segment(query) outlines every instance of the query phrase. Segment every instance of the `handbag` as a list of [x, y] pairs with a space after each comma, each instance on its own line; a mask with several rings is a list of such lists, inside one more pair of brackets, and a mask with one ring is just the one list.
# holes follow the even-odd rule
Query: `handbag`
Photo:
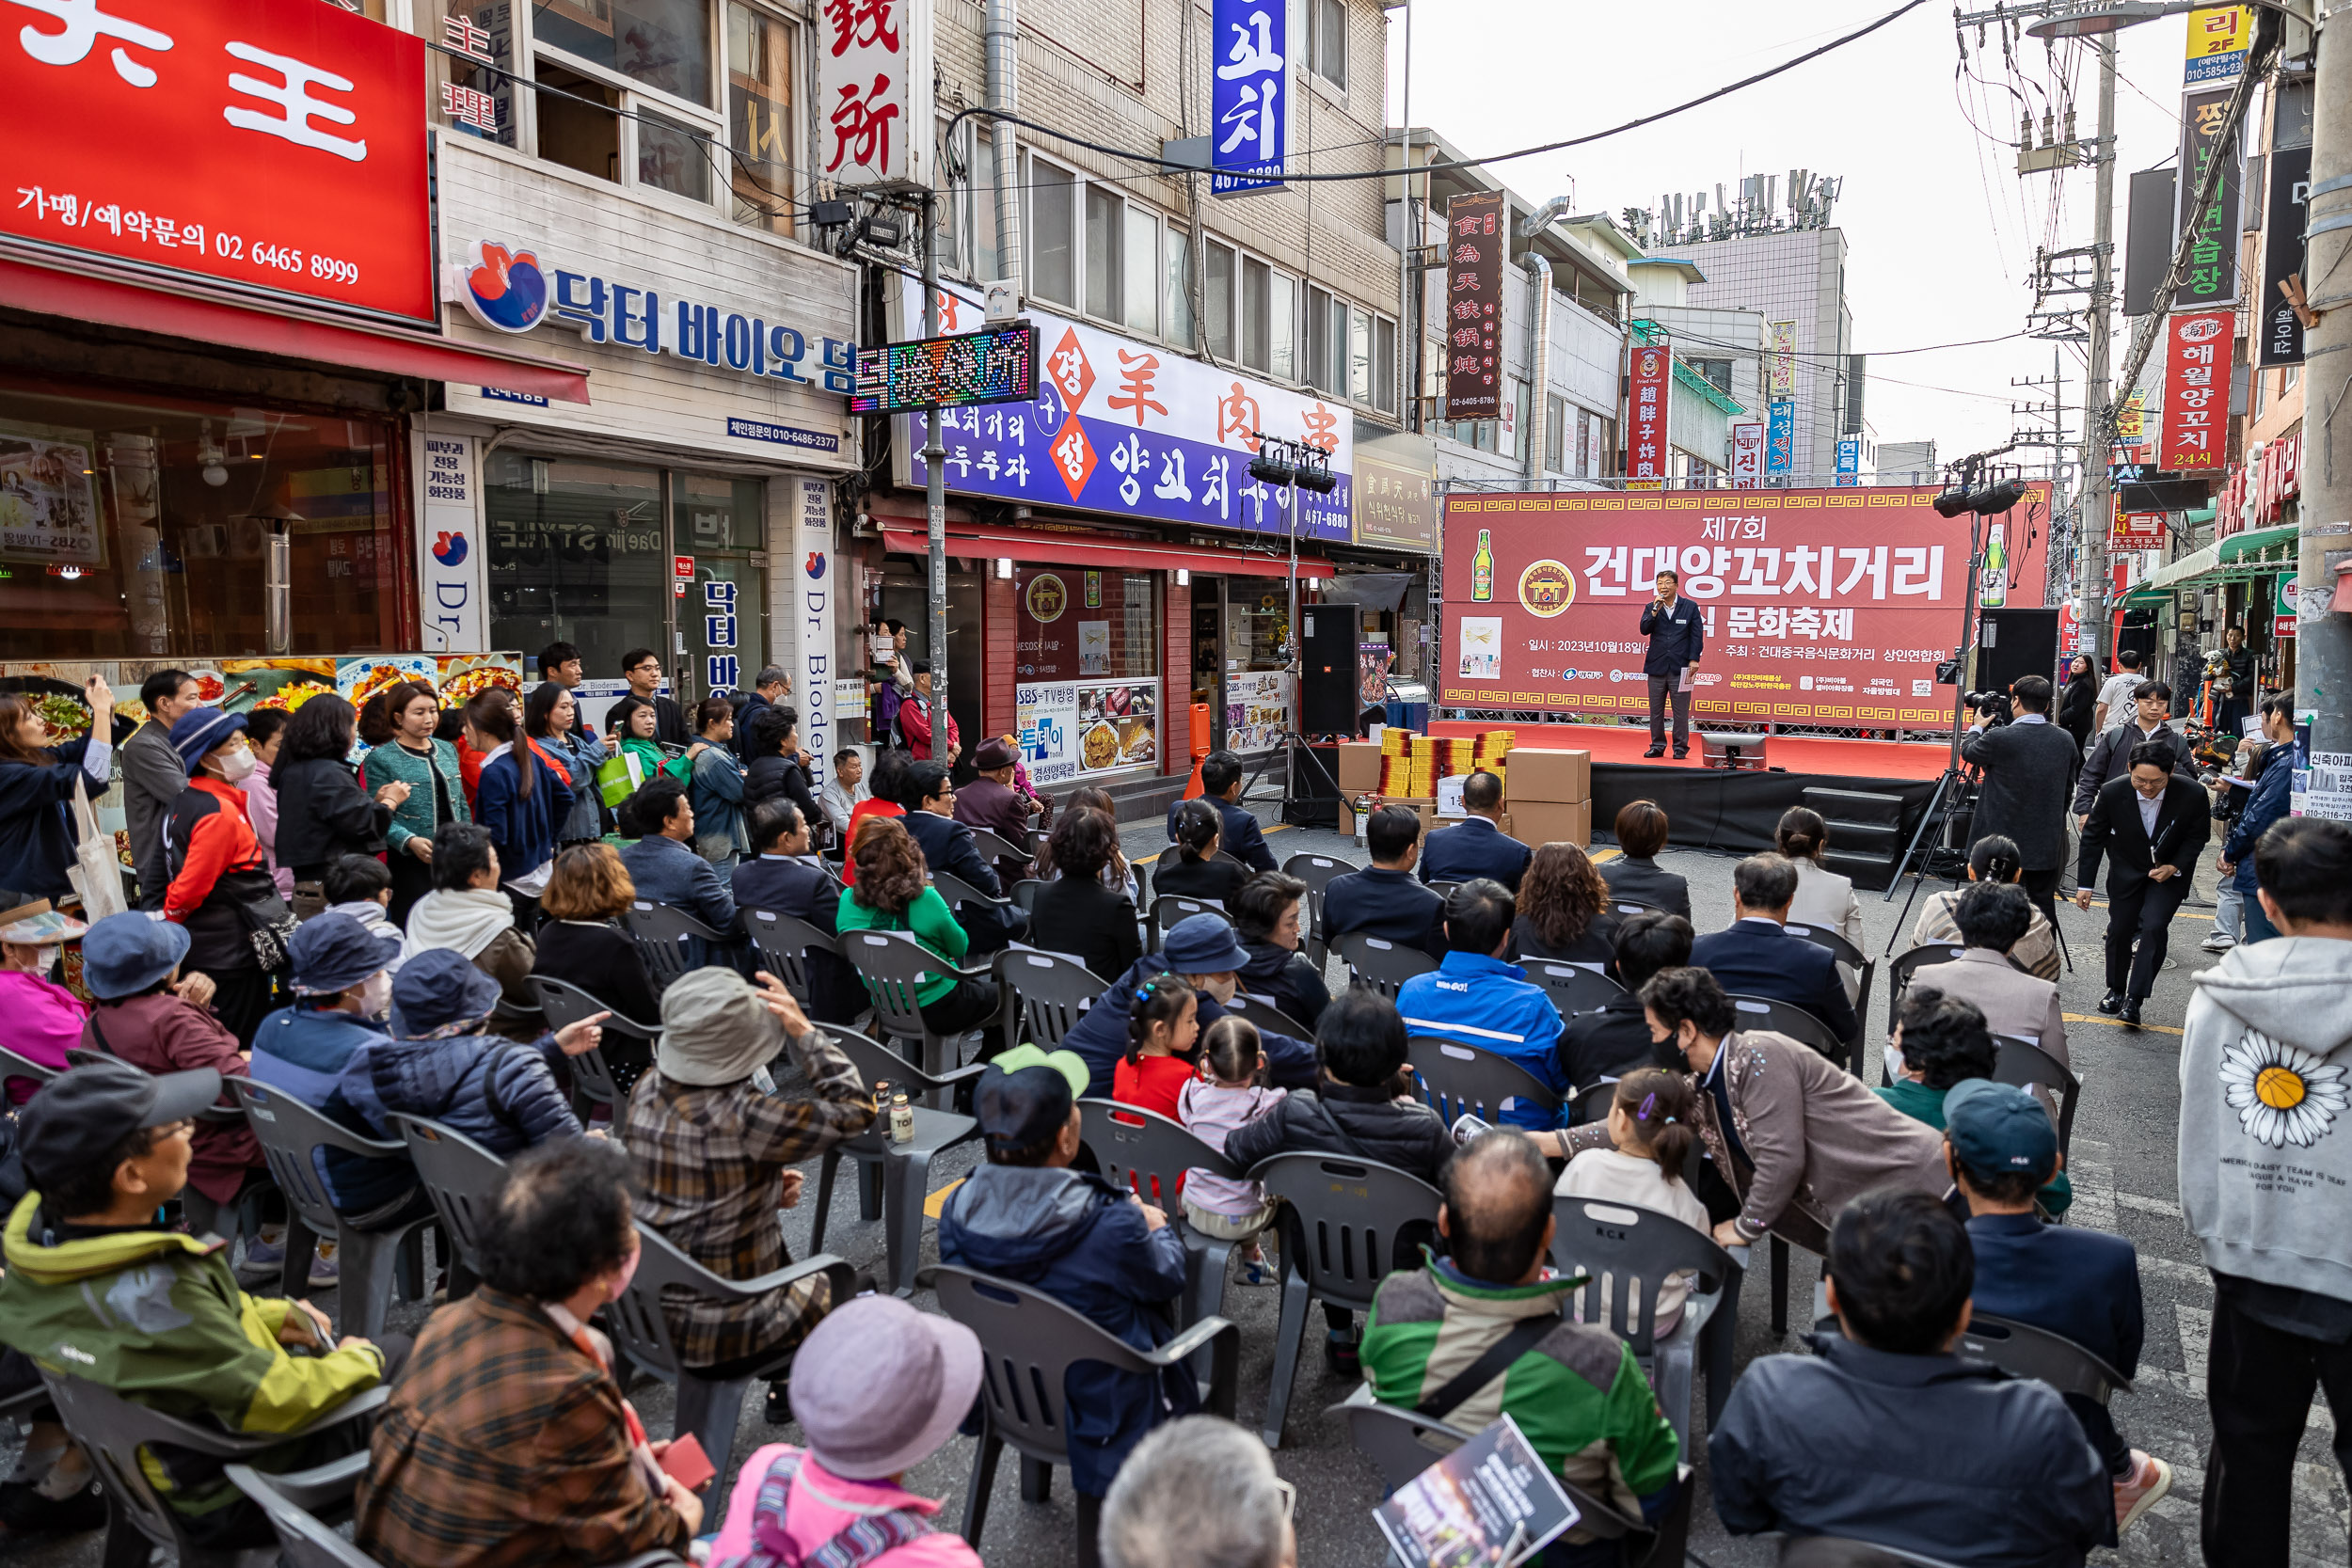
[[107, 916], [126, 912], [129, 907], [123, 892], [121, 870], [112, 835], [101, 832], [87, 793], [87, 777], [75, 763], [73, 815], [77, 836], [73, 864], [68, 867], [69, 881], [82, 900], [85, 923], [93, 923]]
[[633, 753], [622, 750], [596, 766], [595, 773], [600, 800], [605, 806], [617, 807], [644, 783], [641, 765]]
[[246, 926], [247, 938], [261, 969], [269, 974], [282, 974], [292, 969], [291, 943], [298, 924], [296, 916], [263, 873], [267, 892], [250, 899], [236, 899], [233, 904]]

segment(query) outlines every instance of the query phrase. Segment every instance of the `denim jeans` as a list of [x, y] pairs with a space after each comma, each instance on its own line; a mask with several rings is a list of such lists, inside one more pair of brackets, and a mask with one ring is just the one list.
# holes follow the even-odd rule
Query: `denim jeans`
[[2252, 943], [2279, 937], [2282, 934], [2269, 919], [2261, 905], [2258, 897], [2243, 898], [2242, 908], [2244, 927], [2243, 943]]
[[2216, 913], [2211, 936], [2225, 937], [2233, 942], [2244, 940], [2240, 927], [2242, 896], [2232, 879], [2222, 881], [2217, 891]]

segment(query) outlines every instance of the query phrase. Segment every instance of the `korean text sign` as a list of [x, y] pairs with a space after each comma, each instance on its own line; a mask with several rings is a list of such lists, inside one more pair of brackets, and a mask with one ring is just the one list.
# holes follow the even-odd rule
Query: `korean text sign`
[[313, 0], [21, 0], [0, 15], [0, 88], [10, 107], [0, 183], [0, 233], [374, 315], [429, 322], [436, 318], [422, 40]]
[[1503, 262], [1509, 246], [1509, 216], [1502, 192], [1482, 192], [1450, 198], [1446, 214], [1446, 309], [1442, 326], [1446, 341], [1446, 418], [1456, 420], [1502, 418], [1504, 402], [1502, 365]]
[[1796, 405], [1793, 400], [1776, 400], [1769, 403], [1764, 467], [1767, 475], [1793, 472], [1793, 454]]
[[1292, 103], [1288, 68], [1288, 8], [1282, 0], [1214, 0], [1211, 119], [1212, 194], [1224, 197], [1279, 188], [1291, 140]]
[[1771, 345], [1768, 362], [1768, 393], [1770, 399], [1791, 399], [1795, 396], [1797, 324], [1792, 321], [1777, 321], [1769, 324]]
[[[1934, 686], [1934, 667], [1956, 644], [1969, 574], [1970, 520], [1939, 518], [1932, 508], [1933, 486], [1631, 495], [1519, 494], [1451, 497], [1448, 503], [1438, 702], [1453, 707], [1647, 712], [1641, 613], [1658, 570], [1671, 565], [1707, 626], [1692, 706], [1701, 718], [1888, 727], [1947, 724], [1950, 692]], [[2048, 488], [2037, 485], [2006, 520], [2009, 539], [2038, 541], [2015, 561], [2010, 591], [2018, 603], [2042, 601]], [[1491, 600], [1475, 603], [1472, 556], [1485, 539], [1493, 560]]]
[[[2171, 303], [2174, 309], [2193, 309], [2234, 301], [2237, 294], [2238, 213], [2243, 177], [2236, 136], [2227, 135], [2227, 105], [2234, 89], [2227, 87], [2184, 94], [2176, 233], [2193, 236], [2187, 269]], [[2221, 166], [2210, 198], [2201, 208], [2196, 204], [2199, 188], [2210, 167]]]
[[[1024, 403], [946, 409], [940, 416], [947, 490], [1041, 506], [1206, 528], [1287, 535], [1294, 504], [1301, 541], [1350, 542], [1354, 486], [1353, 424], [1345, 405], [1270, 386], [1118, 334], [1032, 309], [1040, 351], [1035, 399]], [[1303, 443], [1326, 452], [1337, 484], [1329, 495], [1266, 487], [1247, 473], [1261, 435]], [[942, 291], [939, 320], [943, 333], [976, 327], [982, 312], [968, 293]], [[909, 485], [926, 483], [919, 417], [909, 415], [898, 435]], [[907, 279], [902, 302], [909, 320], [920, 318], [921, 284]]]
[[2158, 467], [2175, 471], [2221, 471], [2225, 451], [2233, 312], [2226, 310], [2173, 313], [2166, 321], [2165, 404]]
[[927, 184], [931, 177], [932, 78], [931, 0], [821, 0], [816, 55], [818, 93], [816, 162], [821, 177], [852, 187], [903, 182]]
[[1628, 397], [1628, 436], [1625, 473], [1634, 482], [1658, 482], [1668, 476], [1670, 457], [1670, 403], [1673, 381], [1673, 357], [1670, 346], [1662, 340], [1649, 343], [1633, 342], [1629, 347], [1629, 374]]
[[2306, 207], [2311, 179], [2312, 150], [2305, 148], [2278, 148], [2271, 153], [2265, 220], [2263, 280], [2257, 320], [2258, 363], [2265, 367], [2303, 363], [2305, 356], [2304, 332], [2300, 319], [2282, 293], [2280, 283], [2302, 271], [2305, 255]]

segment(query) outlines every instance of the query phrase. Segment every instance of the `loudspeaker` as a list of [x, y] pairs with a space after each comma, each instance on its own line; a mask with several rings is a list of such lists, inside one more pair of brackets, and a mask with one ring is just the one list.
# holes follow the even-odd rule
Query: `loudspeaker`
[[2030, 673], [2057, 683], [2058, 610], [2054, 607], [1996, 609], [1982, 610], [1977, 666], [1978, 689], [2006, 691], [2014, 681]]
[[1302, 635], [1301, 733], [1354, 735], [1359, 710], [1359, 610], [1356, 606], [1325, 604], [1301, 609]]

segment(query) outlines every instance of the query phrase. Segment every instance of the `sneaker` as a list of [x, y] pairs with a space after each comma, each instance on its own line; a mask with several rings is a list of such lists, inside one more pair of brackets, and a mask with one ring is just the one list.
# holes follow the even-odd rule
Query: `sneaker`
[[2217, 932], [2208, 936], [2201, 944], [2203, 950], [2210, 953], [2222, 953], [2231, 950], [2236, 943], [2234, 938], [2223, 933]]
[[2127, 1528], [2154, 1503], [2169, 1494], [2173, 1481], [2173, 1471], [2167, 1462], [2135, 1449], [2132, 1452], [2135, 1466], [2129, 1476], [2114, 1482], [2113, 1491], [2119, 1533]]
[[107, 1507], [94, 1475], [76, 1491], [61, 1498], [47, 1497], [38, 1484], [12, 1482], [0, 1485], [0, 1522], [8, 1538], [51, 1533], [89, 1531], [107, 1525]]
[[310, 1287], [321, 1289], [333, 1288], [339, 1284], [339, 1269], [336, 1254], [337, 1243], [320, 1240], [316, 1244], [309, 1276]]
[[765, 1421], [771, 1426], [784, 1426], [791, 1424], [794, 1419], [789, 1403], [789, 1379], [781, 1379], [771, 1383], [768, 1386], [765, 1402]]
[[282, 1267], [285, 1260], [285, 1252], [282, 1243], [274, 1243], [255, 1237], [246, 1243], [243, 1268], [253, 1271], [274, 1271]]
[[1359, 1377], [1361, 1373], [1359, 1347], [1353, 1340], [1343, 1339], [1337, 1333], [1327, 1333], [1324, 1348], [1327, 1363], [1332, 1370], [1345, 1377]]
[[1238, 1284], [1249, 1287], [1269, 1287], [1280, 1283], [1272, 1266], [1261, 1259], [1246, 1261], [1238, 1277]]

